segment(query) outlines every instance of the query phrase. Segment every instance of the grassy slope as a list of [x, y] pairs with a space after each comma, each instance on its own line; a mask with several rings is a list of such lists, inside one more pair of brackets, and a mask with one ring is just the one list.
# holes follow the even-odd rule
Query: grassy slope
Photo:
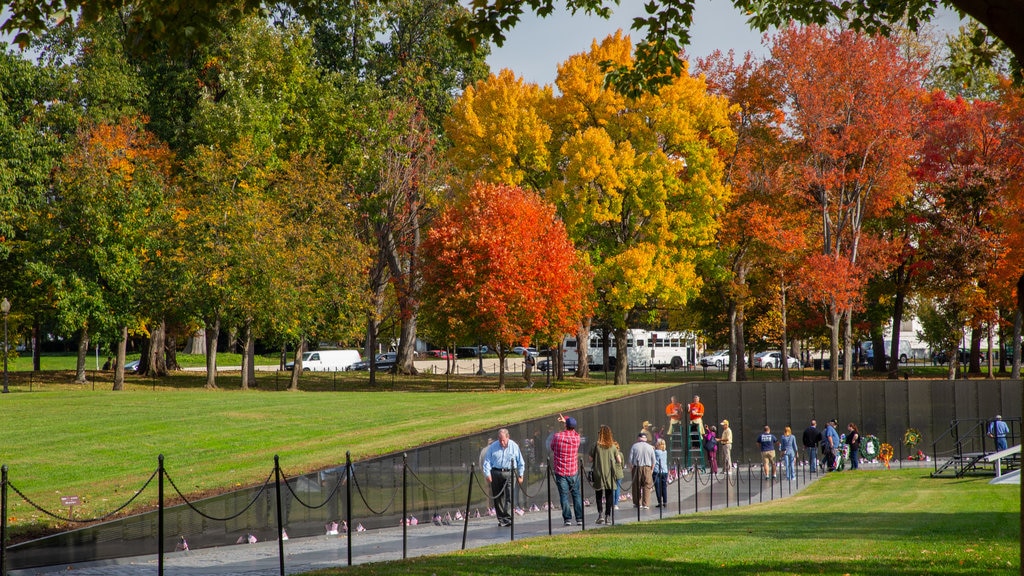
[[[651, 389], [651, 385], [634, 384], [628, 387], [605, 386], [578, 390], [444, 393], [386, 392], [282, 393], [135, 388], [122, 392], [73, 390], [9, 394], [0, 399], [0, 463], [9, 466], [9, 482], [45, 509], [59, 510], [59, 495], [78, 494], [84, 504], [75, 510], [78, 517], [97, 516], [118, 507], [137, 490], [157, 467], [158, 455], [164, 454], [166, 468], [178, 487], [192, 495], [261, 482], [273, 468], [273, 455], [279, 455], [286, 475], [294, 475], [343, 463], [348, 450], [356, 461], [404, 448], [489, 429], [507, 423], [555, 413]], [[14, 495], [8, 513], [15, 531], [34, 529], [50, 521]], [[141, 502], [156, 502], [155, 488]]]
[[770, 503], [552, 537], [525, 540], [441, 556], [315, 572], [319, 575], [547, 574], [551, 575], [690, 574], [714, 572], [733, 575], [849, 574], [882, 576], [1020, 574], [1020, 495], [1018, 486], [989, 486], [987, 478], [956, 480], [927, 478], [927, 470], [833, 473], [794, 497]]

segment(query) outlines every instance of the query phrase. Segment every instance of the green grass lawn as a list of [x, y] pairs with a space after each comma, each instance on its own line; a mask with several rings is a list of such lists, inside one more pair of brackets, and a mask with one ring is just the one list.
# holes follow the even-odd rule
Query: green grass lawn
[[[262, 482], [273, 468], [273, 456], [278, 454], [285, 474], [292, 476], [344, 463], [346, 450], [357, 460], [525, 420], [652, 389], [652, 385], [607, 386], [539, 391], [425, 393], [419, 392], [277, 393], [254, 391], [184, 389], [145, 385], [133, 380], [125, 392], [73, 388], [0, 396], [0, 464], [8, 465], [10, 483], [44, 508], [59, 511], [61, 495], [79, 495], [83, 504], [75, 509], [77, 517], [93, 517], [108, 513], [129, 499], [158, 466], [158, 455], [164, 454], [166, 468], [178, 487], [194, 496]], [[12, 493], [8, 515], [14, 537], [55, 529], [52, 521]], [[156, 500], [156, 490], [148, 490], [138, 504], [151, 506]]]
[[1020, 574], [1020, 490], [1018, 486], [991, 486], [986, 477], [957, 480], [928, 478], [926, 470], [831, 473], [794, 497], [762, 504], [550, 537], [535, 538], [439, 556], [310, 572], [318, 576], [477, 574], [616, 575], [626, 574], [831, 575], [874, 575], [878, 576]]
[[[77, 363], [77, 357], [75, 353], [48, 353], [40, 356], [40, 368], [44, 371], [75, 371]], [[32, 357], [23, 351], [19, 356], [12, 356], [9, 360], [8, 369], [13, 372], [27, 372], [32, 370]], [[177, 359], [181, 368], [205, 367], [205, 356], [201, 354], [177, 354]], [[237, 366], [241, 364], [241, 354], [234, 354], [222, 352], [217, 355], [218, 366]], [[98, 358], [92, 353], [87, 356], [85, 366], [87, 371], [91, 373], [95, 371], [106, 362], [106, 356], [102, 355]], [[275, 354], [255, 356], [255, 364], [270, 366], [279, 364], [279, 356]], [[138, 360], [139, 354], [127, 354], [127, 361]]]

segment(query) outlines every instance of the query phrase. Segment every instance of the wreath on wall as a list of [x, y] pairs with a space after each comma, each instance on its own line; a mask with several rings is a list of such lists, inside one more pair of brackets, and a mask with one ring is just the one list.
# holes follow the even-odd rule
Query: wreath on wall
[[886, 465], [886, 469], [890, 469], [890, 462], [894, 455], [894, 449], [892, 445], [887, 443], [882, 443], [879, 449], [879, 459]]
[[904, 444], [907, 445], [909, 449], [913, 452], [916, 447], [922, 440], [922, 436], [919, 431], [914, 428], [908, 428], [905, 433], [903, 439]]
[[863, 436], [862, 443], [862, 459], [869, 462], [873, 462], [879, 458], [880, 446], [880, 441], [876, 436], [872, 435]]

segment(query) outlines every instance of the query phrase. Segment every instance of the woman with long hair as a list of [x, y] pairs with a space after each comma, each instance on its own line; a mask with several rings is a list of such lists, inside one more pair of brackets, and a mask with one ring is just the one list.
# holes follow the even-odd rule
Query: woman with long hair
[[857, 470], [859, 462], [859, 451], [861, 443], [861, 440], [857, 426], [852, 421], [848, 425], [848, 431], [845, 440], [849, 447], [850, 469], [853, 470]]
[[793, 434], [790, 426], [784, 427], [784, 433], [780, 439], [780, 447], [785, 468], [785, 471], [787, 480], [795, 480], [796, 476], [795, 465], [795, 459], [797, 448], [796, 438]]
[[593, 467], [593, 484], [596, 494], [598, 516], [596, 524], [612, 523], [615, 503], [614, 498], [614, 491], [617, 479], [621, 479], [622, 470], [621, 453], [617, 448], [610, 428], [606, 425], [600, 425], [597, 442], [590, 452], [590, 457]]

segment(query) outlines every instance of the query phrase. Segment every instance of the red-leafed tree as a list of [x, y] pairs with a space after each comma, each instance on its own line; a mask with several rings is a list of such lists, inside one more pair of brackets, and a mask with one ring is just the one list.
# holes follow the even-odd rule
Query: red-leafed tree
[[[1006, 218], [1012, 188], [1019, 165], [1017, 144], [1009, 130], [1006, 109], [994, 102], [968, 101], [936, 93], [927, 97], [927, 116], [923, 128], [923, 142], [917, 172], [927, 225], [921, 244], [927, 266], [927, 290], [941, 318], [946, 318], [945, 337], [932, 336], [950, 358], [950, 379], [955, 376], [959, 357], [958, 348], [967, 324], [974, 326], [994, 322], [1000, 273], [997, 269], [1008, 240], [1005, 225], [1014, 217]], [[972, 371], [979, 370], [976, 354], [972, 354]], [[980, 332], [971, 346], [977, 350], [980, 339]]]
[[477, 184], [468, 194], [446, 209], [435, 222], [424, 245], [424, 320], [452, 341], [488, 342], [497, 346], [500, 355], [499, 389], [504, 390], [504, 361], [507, 347], [535, 342], [556, 342], [563, 334], [572, 332], [589, 311], [591, 278], [590, 267], [582, 261], [550, 204], [544, 203], [537, 194], [507, 185]]
[[[890, 40], [812, 26], [802, 27], [791, 26], [776, 36], [772, 48], [776, 82], [783, 89], [787, 113], [786, 130], [794, 139], [792, 166], [797, 167], [797, 185], [819, 218], [821, 253], [833, 260], [842, 259], [848, 263], [827, 268], [847, 275], [833, 283], [845, 293], [845, 280], [866, 279], [865, 271], [853, 272], [873, 260], [864, 256], [865, 221], [887, 211], [909, 194], [912, 184], [907, 163], [913, 153], [923, 70], [921, 63], [904, 57], [896, 44]], [[831, 379], [838, 379], [838, 357], [841, 327], [844, 346], [844, 379], [852, 376], [852, 323], [849, 309], [838, 300], [832, 303], [826, 317], [831, 329]]]
[[[782, 95], [771, 74], [771, 66], [748, 53], [741, 61], [731, 54], [715, 53], [697, 62], [695, 73], [704, 75], [710, 92], [727, 97], [734, 105], [731, 116], [732, 126], [737, 136], [737, 146], [726, 155], [725, 181], [731, 186], [734, 194], [723, 217], [717, 239], [718, 250], [716, 260], [725, 274], [711, 274], [709, 285], [717, 297], [724, 297], [729, 325], [730, 355], [729, 380], [746, 380], [745, 345], [745, 311], [748, 301], [765, 297], [772, 301], [772, 322], [762, 324], [764, 338], [788, 353], [786, 296], [794, 279], [793, 268], [807, 247], [807, 234], [811, 218], [799, 208], [800, 196], [792, 193], [791, 170], [787, 169], [787, 141], [783, 134]], [[763, 294], [752, 293], [749, 278], [763, 272], [764, 280], [757, 285], [767, 288]], [[783, 362], [783, 377], [788, 380], [788, 364]]]

